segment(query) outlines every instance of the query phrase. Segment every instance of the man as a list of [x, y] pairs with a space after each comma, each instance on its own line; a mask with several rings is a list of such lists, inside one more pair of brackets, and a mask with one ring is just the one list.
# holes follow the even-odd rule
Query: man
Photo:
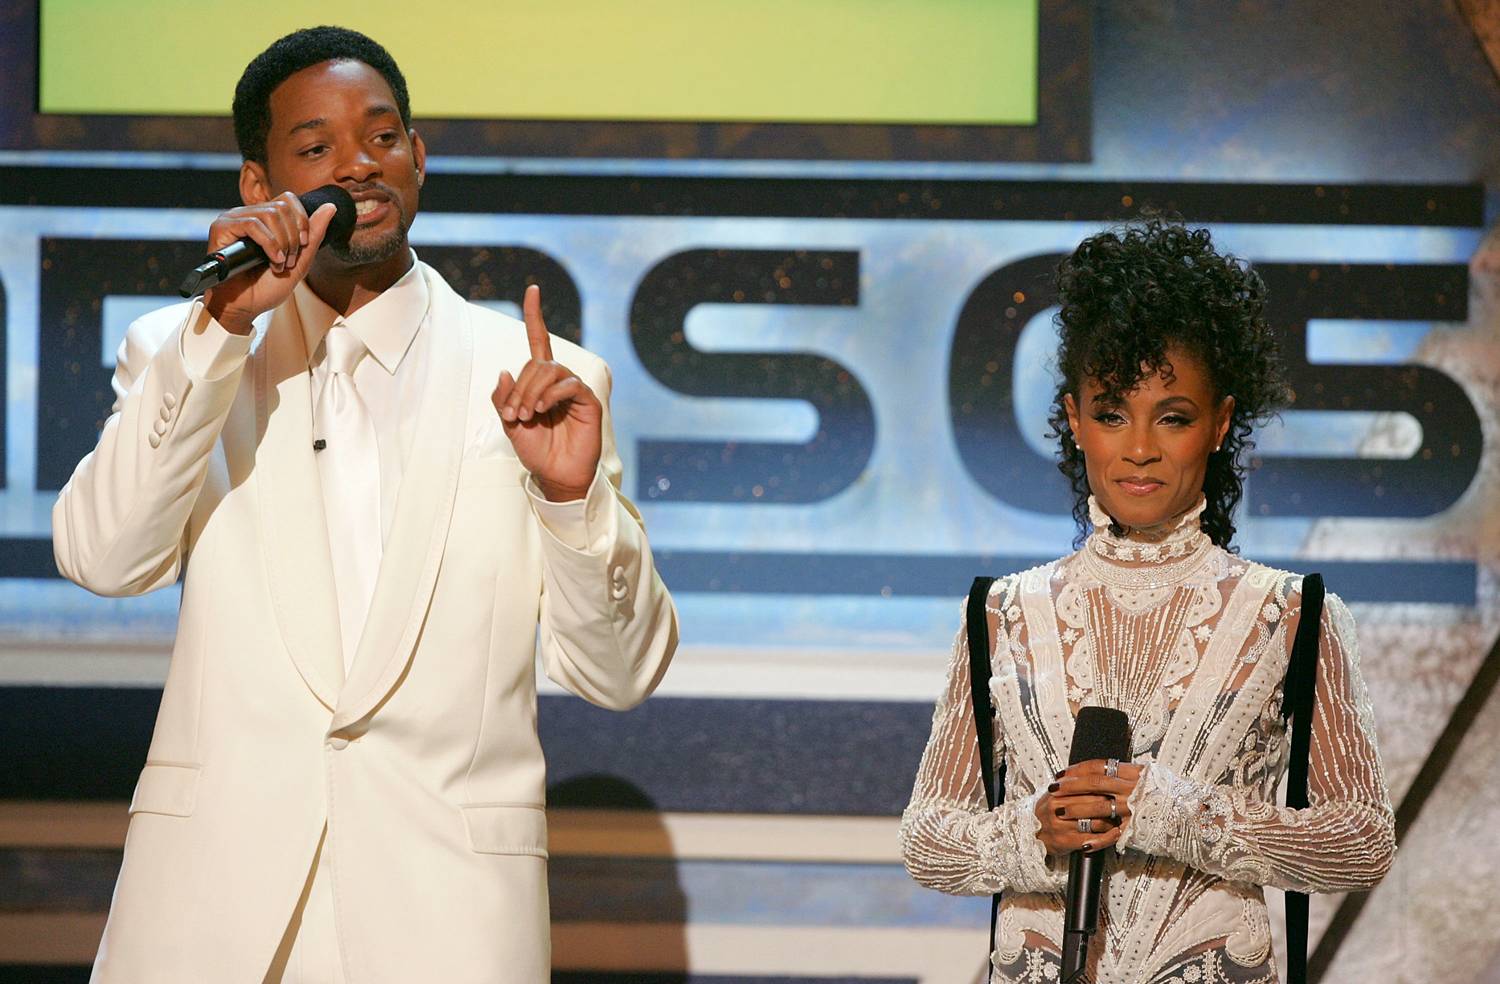
[[[620, 468], [608, 419], [609, 371], [599, 359], [546, 333], [535, 287], [524, 298], [525, 325], [464, 301], [406, 245], [424, 176], [425, 146], [411, 127], [405, 81], [385, 49], [358, 33], [325, 26], [280, 39], [246, 68], [234, 102], [243, 206], [223, 213], [210, 228], [211, 251], [246, 235], [264, 248], [270, 266], [215, 287], [199, 302], [162, 309], [130, 326], [113, 379], [118, 398], [95, 451], [81, 462], [53, 510], [57, 565], [68, 578], [101, 595], [139, 594], [172, 584], [186, 568], [178, 636], [147, 762], [134, 794], [125, 857], [93, 979], [102, 982], [544, 982], [549, 974], [543, 762], [535, 731], [535, 651], [552, 680], [599, 705], [627, 709], [654, 690], [677, 643], [677, 619], [634, 509], [619, 493]], [[334, 182], [358, 202], [357, 224], [347, 246], [318, 251], [334, 208], [306, 215], [295, 196]]]

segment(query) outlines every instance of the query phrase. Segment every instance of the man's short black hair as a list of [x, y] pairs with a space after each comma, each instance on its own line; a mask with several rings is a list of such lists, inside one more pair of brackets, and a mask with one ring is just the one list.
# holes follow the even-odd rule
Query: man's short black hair
[[248, 64], [236, 86], [232, 109], [236, 139], [243, 159], [265, 164], [267, 160], [267, 136], [270, 125], [270, 97], [275, 88], [298, 71], [327, 61], [348, 60], [363, 62], [380, 74], [391, 88], [403, 125], [410, 129], [411, 117], [406, 81], [395, 61], [384, 47], [365, 35], [349, 29], [332, 26], [318, 26], [297, 31], [280, 38]]

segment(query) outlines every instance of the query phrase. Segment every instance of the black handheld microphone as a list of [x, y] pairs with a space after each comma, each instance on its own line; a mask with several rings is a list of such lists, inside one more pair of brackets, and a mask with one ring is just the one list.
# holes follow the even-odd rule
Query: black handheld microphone
[[[268, 260], [261, 246], [248, 237], [242, 237], [218, 251], [209, 255], [184, 278], [178, 289], [183, 298], [193, 297], [233, 277], [266, 264]], [[356, 223], [356, 206], [349, 193], [337, 185], [328, 184], [298, 197], [309, 216], [322, 204], [333, 203], [337, 210], [320, 245], [320, 249], [331, 244], [346, 245]]]
[[[1097, 927], [1104, 859], [1103, 852], [1088, 853], [1080, 850], [1071, 853], [1065, 899], [1065, 919], [1062, 946], [1061, 981], [1065, 984], [1080, 980], [1086, 964], [1088, 944]], [[1130, 756], [1129, 722], [1125, 713], [1111, 708], [1085, 706], [1077, 714], [1069, 761], [1070, 766], [1096, 759], [1128, 760]]]

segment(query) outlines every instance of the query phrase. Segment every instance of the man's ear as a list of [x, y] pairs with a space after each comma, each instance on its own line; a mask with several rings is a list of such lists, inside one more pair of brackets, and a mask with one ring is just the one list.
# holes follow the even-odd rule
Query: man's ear
[[246, 205], [265, 203], [273, 197], [268, 176], [264, 165], [254, 161], [244, 160], [241, 165], [238, 182], [242, 203]]
[[425, 181], [425, 168], [426, 152], [425, 143], [415, 129], [408, 129], [408, 135], [412, 150], [418, 185], [419, 189]]

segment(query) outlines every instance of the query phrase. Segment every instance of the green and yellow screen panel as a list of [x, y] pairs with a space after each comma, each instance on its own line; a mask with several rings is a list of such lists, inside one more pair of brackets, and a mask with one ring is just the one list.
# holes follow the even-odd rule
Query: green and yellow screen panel
[[1037, 122], [1038, 0], [494, 0], [476, 3], [372, 0], [333, 12], [324, 4], [266, 2], [250, 5], [209, 0], [41, 0], [38, 104], [42, 113], [153, 116], [227, 116], [235, 82], [248, 60], [282, 34], [331, 19], [368, 34], [389, 49], [407, 76], [415, 115], [427, 118], [581, 121], [799, 123], [1030, 126]]

